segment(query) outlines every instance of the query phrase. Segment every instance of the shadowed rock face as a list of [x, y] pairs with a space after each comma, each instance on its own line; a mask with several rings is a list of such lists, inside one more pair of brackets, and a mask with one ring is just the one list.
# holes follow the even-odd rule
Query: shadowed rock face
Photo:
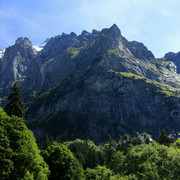
[[180, 73], [180, 52], [176, 53], [170, 52], [166, 54], [165, 55], [164, 57], [166, 61], [172, 61], [177, 67], [177, 73]]
[[84, 31], [78, 36], [74, 33], [59, 35], [48, 40], [42, 50], [38, 52], [34, 50], [30, 41], [26, 38], [18, 38], [14, 45], [6, 49], [4, 57], [0, 59], [0, 82], [1, 98], [7, 95], [12, 82], [17, 81], [21, 87], [27, 107], [27, 116], [30, 122], [29, 126], [37, 132], [48, 133], [54, 136], [63, 133], [67, 128], [69, 132], [68, 137], [72, 139], [72, 136], [93, 138], [97, 143], [104, 139], [110, 134], [115, 137], [122, 133], [133, 130], [146, 131], [152, 134], [157, 134], [161, 128], [165, 128], [168, 132], [179, 131], [178, 126], [180, 118], [179, 104], [180, 84], [180, 75], [176, 73], [177, 63], [168, 60], [176, 55], [166, 55], [164, 59], [155, 59], [154, 55], [141, 43], [134, 41], [130, 42], [123, 37], [119, 28], [115, 24], [111, 27], [99, 31], [93, 30], [92, 33]]

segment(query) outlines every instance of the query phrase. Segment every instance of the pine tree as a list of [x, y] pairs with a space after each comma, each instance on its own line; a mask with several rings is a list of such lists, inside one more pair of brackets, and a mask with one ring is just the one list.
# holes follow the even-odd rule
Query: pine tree
[[163, 145], [169, 146], [172, 142], [172, 141], [167, 135], [166, 133], [162, 128], [161, 133], [161, 134], [158, 140], [158, 142], [161, 144], [165, 144]]
[[5, 110], [8, 115], [10, 116], [14, 115], [18, 117], [24, 118], [24, 105], [20, 91], [20, 90], [17, 84], [15, 83], [8, 98], [8, 102], [9, 101], [7, 105], [5, 106]]

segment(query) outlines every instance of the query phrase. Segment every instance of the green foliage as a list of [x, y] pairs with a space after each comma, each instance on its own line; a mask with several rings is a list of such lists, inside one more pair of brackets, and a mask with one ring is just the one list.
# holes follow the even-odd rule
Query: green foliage
[[8, 179], [9, 175], [10, 177], [11, 171], [12, 171], [14, 167], [13, 168], [12, 153], [14, 151], [10, 148], [10, 144], [8, 139], [6, 135], [6, 132], [2, 126], [0, 126], [0, 179], [5, 180], [3, 179]]
[[40, 141], [39, 145], [41, 150], [46, 150], [49, 146], [53, 144], [53, 142], [54, 142], [52, 137], [50, 137], [47, 135]]
[[115, 73], [117, 75], [123, 76], [127, 78], [133, 78], [137, 80], [141, 79], [145, 79], [144, 78], [138, 75], [132, 73], [124, 72], [118, 72], [114, 70], [110, 70], [107, 72]]
[[[87, 140], [75, 139], [77, 140], [65, 142], [64, 145], [66, 145], [68, 148], [69, 149], [73, 152], [75, 156], [83, 166], [85, 168], [89, 167], [93, 168], [97, 166], [97, 161], [93, 161], [93, 159], [98, 159], [93, 156], [95, 156], [97, 157], [98, 152], [96, 151], [98, 151], [93, 141]], [[91, 164], [93, 163], [94, 165]]]
[[105, 159], [104, 155], [100, 150], [96, 150], [98, 149], [92, 147], [92, 148], [89, 149], [85, 157], [85, 161], [84, 168], [94, 168], [98, 165], [104, 165]]
[[152, 143], [148, 145], [144, 144], [138, 145], [130, 149], [126, 157], [126, 167], [125, 165], [126, 173], [127, 175], [131, 174], [135, 174], [138, 178], [139, 179], [170, 179], [174, 180], [180, 178], [180, 150], [172, 148], [167, 147], [163, 145], [159, 145], [158, 143]]
[[21, 95], [20, 90], [16, 83], [15, 83], [8, 98], [9, 102], [8, 103], [5, 107], [5, 110], [6, 112], [9, 116], [14, 115], [18, 117], [22, 117], [23, 118], [25, 113], [24, 112], [24, 105]]
[[53, 179], [52, 180], [56, 179], [69, 180], [69, 179], [73, 180], [77, 179], [78, 180], [82, 178], [83, 176], [83, 171], [82, 167], [78, 161], [74, 156], [72, 152], [64, 145], [60, 143], [55, 142], [46, 149], [48, 150], [42, 150], [42, 154], [45, 160], [49, 166], [51, 173], [49, 179]]
[[162, 58], [157, 58], [159, 59], [151, 59], [150, 62], [156, 65], [160, 65], [166, 68], [168, 67], [171, 62], [172, 61], [166, 61]]
[[68, 52], [71, 54], [71, 58], [75, 58], [77, 55], [78, 57], [78, 55], [82, 48], [78, 48], [70, 47], [72, 48], [68, 48]]
[[125, 54], [125, 52], [117, 48], [118, 49], [110, 49], [106, 52], [110, 55], [115, 54], [117, 55], [124, 56]]
[[110, 180], [112, 173], [112, 171], [104, 166], [98, 166], [94, 169], [87, 168], [85, 171], [85, 179], [88, 180]]
[[73, 58], [77, 57], [81, 50], [86, 48], [88, 46], [86, 45], [79, 47], [71, 47], [67, 49], [68, 53], [70, 53], [71, 54], [71, 58]]
[[0, 175], [0, 179], [43, 179], [43, 180], [47, 179], [48, 173], [49, 175], [49, 170], [41, 155], [39, 150], [35, 141], [35, 139], [31, 131], [29, 131], [24, 123], [24, 120], [15, 116], [10, 117], [6, 115], [6, 114], [0, 107], [0, 170], [1, 168]]
[[[174, 180], [180, 178], [180, 151], [179, 147], [180, 141], [178, 140], [173, 143], [168, 147], [160, 144], [156, 142], [151, 142], [150, 139], [151, 139], [149, 135], [145, 133], [140, 134], [135, 132], [135, 136], [126, 135], [118, 140], [119, 144], [110, 137], [108, 143], [100, 146], [96, 146], [91, 148], [87, 156], [88, 164], [89, 167], [85, 170], [84, 175], [85, 173], [85, 179], [107, 179], [114, 180], [118, 179], [122, 180], [147, 179], [151, 180], [152, 179], [158, 179], [156, 180], [165, 179], [170, 179]], [[103, 164], [100, 167], [97, 157], [97, 150], [102, 153], [104, 160]], [[125, 150], [121, 151], [123, 143], [124, 141], [124, 146], [126, 146]], [[78, 148], [82, 152], [80, 146], [78, 146], [76, 153], [78, 153]], [[82, 139], [77, 141], [82, 143]], [[131, 145], [134, 144], [135, 146]]]
[[123, 170], [123, 165], [125, 161], [125, 156], [123, 152], [118, 150], [118, 146], [115, 144], [117, 144], [110, 136], [109, 139], [109, 143], [104, 145], [102, 148], [101, 148], [104, 153], [105, 163], [106, 167], [110, 168], [113, 172], [117, 174], [121, 174], [121, 173]]
[[74, 153], [78, 152], [84, 154], [86, 154], [90, 148], [96, 148], [96, 147], [93, 141], [87, 140], [75, 139], [77, 140], [64, 142], [64, 146], [65, 144], [68, 148], [69, 149]]
[[117, 174], [124, 174], [122, 173], [124, 169], [124, 164], [126, 159], [124, 158], [126, 158], [124, 154], [122, 154], [124, 153], [120, 151], [116, 151], [113, 155], [111, 162], [110, 169], [113, 170], [114, 173]]
[[157, 72], [159, 71], [156, 67], [155, 65], [147, 65], [147, 67], [154, 71], [158, 71]]
[[180, 138], [178, 139], [173, 143], [172, 142], [171, 147], [177, 148], [180, 149]]
[[77, 139], [73, 141], [69, 141], [64, 143], [74, 154], [76, 158], [77, 158], [84, 168], [84, 169], [89, 168], [94, 168], [98, 165], [104, 165], [105, 159], [104, 152], [99, 148], [95, 145], [93, 141], [87, 140], [86, 140]]

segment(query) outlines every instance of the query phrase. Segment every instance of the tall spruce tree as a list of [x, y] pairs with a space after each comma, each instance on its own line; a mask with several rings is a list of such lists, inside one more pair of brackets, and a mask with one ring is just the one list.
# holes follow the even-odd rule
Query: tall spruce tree
[[20, 90], [17, 84], [15, 83], [8, 98], [8, 102], [9, 101], [7, 105], [5, 107], [5, 111], [9, 116], [14, 115], [18, 117], [24, 118], [25, 113], [24, 110], [24, 105], [23, 100], [21, 95]]
[[172, 142], [171, 138], [167, 136], [166, 132], [165, 132], [163, 128], [161, 131], [161, 134], [158, 140], [158, 142], [161, 144], [165, 144], [163, 145], [169, 146]]

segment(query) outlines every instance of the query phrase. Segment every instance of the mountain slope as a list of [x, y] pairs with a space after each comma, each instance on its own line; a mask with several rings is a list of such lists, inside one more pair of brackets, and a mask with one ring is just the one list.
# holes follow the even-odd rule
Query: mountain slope
[[[23, 93], [26, 104], [27, 114], [29, 125], [38, 137], [47, 133], [55, 136], [60, 134], [69, 138], [79, 137], [84, 138], [91, 138], [98, 142], [107, 138], [108, 134], [116, 137], [120, 134], [131, 130], [146, 131], [154, 135], [158, 134], [161, 128], [165, 128], [169, 132], [179, 131], [180, 109], [180, 101], [179, 97], [180, 91], [180, 76], [176, 71], [179, 67], [167, 59], [156, 59], [152, 53], [141, 43], [134, 41], [130, 42], [123, 37], [119, 28], [115, 24], [111, 27], [99, 31], [93, 30], [91, 34], [84, 30], [79, 37], [74, 33], [60, 35], [49, 39], [41, 51], [35, 51], [31, 43], [26, 46], [22, 44], [28, 41], [20, 41], [23, 47], [21, 52], [18, 47], [18, 43], [11, 47], [13, 53], [6, 49], [5, 54], [1, 61], [2, 65], [0, 67], [2, 76], [6, 79], [6, 86], [1, 79], [1, 98], [5, 96], [9, 88], [12, 81], [18, 81]], [[8, 62], [13, 68], [11, 69], [5, 68]], [[25, 65], [25, 69], [18, 68], [23, 62]], [[16, 54], [20, 52], [22, 58]], [[7, 61], [11, 57], [12, 61]], [[17, 61], [19, 57], [18, 63], [12, 63]], [[7, 76], [8, 72], [11, 75]]]
[[178, 127], [180, 117], [179, 102], [179, 97], [180, 93], [179, 89], [153, 81], [141, 77], [131, 73], [119, 72], [112, 70], [106, 72], [98, 70], [99, 71], [93, 72], [89, 69], [84, 73], [80, 72], [76, 72], [71, 76], [53, 88], [40, 94], [29, 107], [28, 111], [29, 117], [34, 118], [30, 120], [30, 127], [43, 127], [44, 130], [53, 135], [56, 135], [60, 132], [68, 131], [68, 137], [82, 137], [80, 138], [88, 137], [94, 139], [97, 143], [107, 138], [107, 134], [111, 134], [111, 136], [116, 137], [121, 134], [131, 130], [141, 131], [145, 131], [151, 134], [157, 134], [163, 128], [170, 132], [179, 130]]

